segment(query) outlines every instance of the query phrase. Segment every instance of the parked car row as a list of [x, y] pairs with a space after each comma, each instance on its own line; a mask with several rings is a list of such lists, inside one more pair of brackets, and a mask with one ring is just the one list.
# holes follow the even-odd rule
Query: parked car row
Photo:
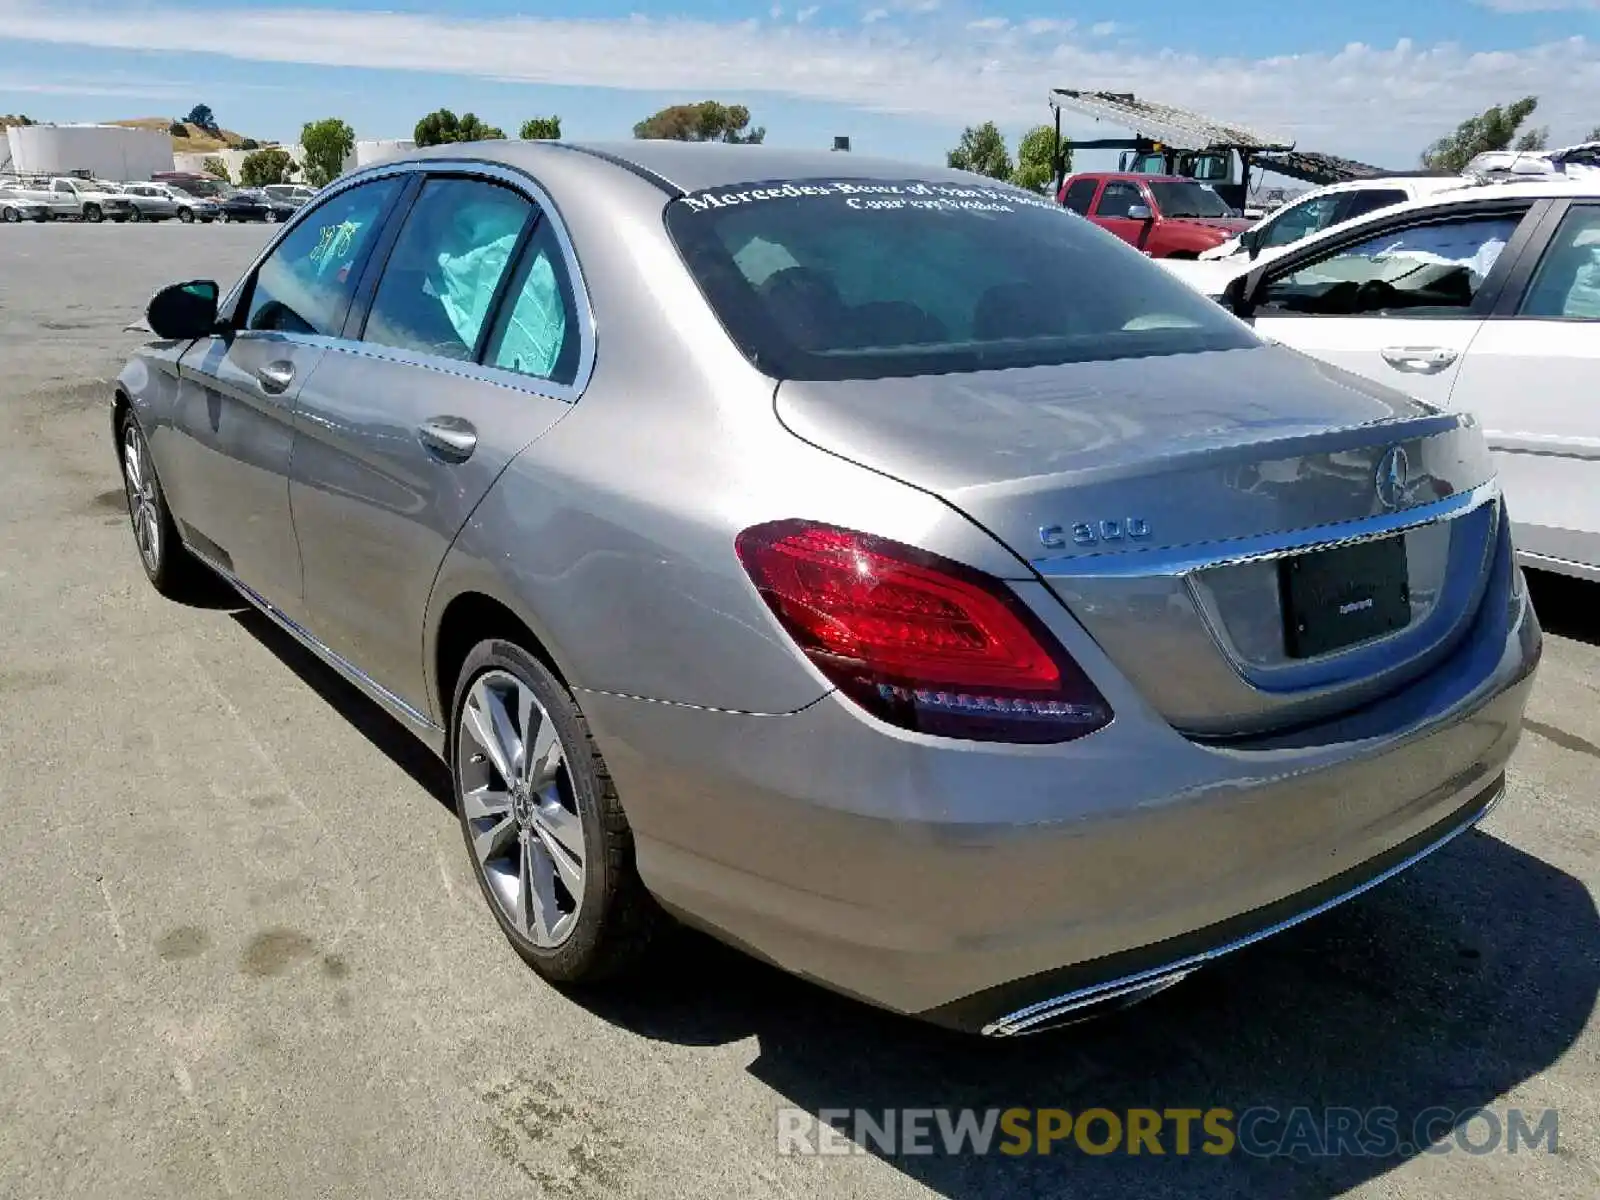
[[119, 183], [74, 177], [0, 180], [0, 221], [8, 223], [72, 219], [93, 223], [178, 220], [182, 223], [248, 221], [272, 222], [286, 220], [316, 192], [305, 185], [272, 185], [259, 189], [236, 189], [215, 185], [207, 188], [185, 187], [182, 181], [158, 180]]

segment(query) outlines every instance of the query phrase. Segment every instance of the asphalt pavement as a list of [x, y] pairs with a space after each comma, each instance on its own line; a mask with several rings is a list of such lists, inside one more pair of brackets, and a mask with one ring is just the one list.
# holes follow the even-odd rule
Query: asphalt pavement
[[[107, 420], [110, 381], [139, 335], [123, 331], [159, 284], [196, 277], [231, 282], [270, 233], [261, 227], [95, 226], [0, 226], [0, 1119], [0, 1197], [1027, 1197], [1584, 1197], [1600, 1195], [1600, 916], [1600, 588], [1539, 578], [1534, 592], [1550, 636], [1506, 800], [1486, 824], [1391, 883], [1126, 1012], [1041, 1038], [996, 1044], [944, 1033], [837, 998], [693, 935], [675, 939], [651, 975], [622, 992], [563, 994], [541, 983], [505, 945], [471, 877], [442, 769], [397, 726], [267, 624], [221, 594], [199, 608], [162, 601], [137, 564]], [[1445, 1111], [1558, 1112], [1557, 1148], [1313, 1156], [1087, 1153], [1064, 1141], [1053, 1154], [780, 1156], [775, 1129], [782, 1109], [977, 1108], [1315, 1110]]]

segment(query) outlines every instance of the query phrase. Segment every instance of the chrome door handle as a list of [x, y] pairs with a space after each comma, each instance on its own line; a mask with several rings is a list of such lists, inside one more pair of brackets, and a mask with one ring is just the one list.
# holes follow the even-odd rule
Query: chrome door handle
[[1459, 355], [1457, 351], [1443, 347], [1385, 347], [1380, 352], [1385, 361], [1397, 369], [1427, 373], [1442, 370], [1453, 364]]
[[283, 393], [293, 381], [295, 369], [292, 363], [285, 361], [275, 361], [262, 366], [256, 371], [257, 379], [263, 391], [272, 394]]
[[418, 437], [426, 449], [451, 462], [463, 462], [473, 454], [477, 444], [477, 434], [474, 426], [463, 418], [448, 416], [440, 416], [425, 421], [418, 428]]

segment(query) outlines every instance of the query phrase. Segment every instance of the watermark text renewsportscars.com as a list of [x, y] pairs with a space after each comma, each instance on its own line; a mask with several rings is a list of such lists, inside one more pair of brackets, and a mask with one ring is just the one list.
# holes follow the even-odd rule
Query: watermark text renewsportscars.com
[[1558, 1110], [1429, 1107], [1410, 1114], [1388, 1107], [1279, 1108], [1256, 1106], [1236, 1110], [1227, 1107], [1153, 1109], [972, 1108], [820, 1109], [780, 1108], [776, 1114], [777, 1152], [784, 1155], [843, 1155], [873, 1153], [882, 1156], [1047, 1155], [1208, 1156], [1295, 1157], [1405, 1157], [1418, 1154], [1556, 1153], [1559, 1141]]

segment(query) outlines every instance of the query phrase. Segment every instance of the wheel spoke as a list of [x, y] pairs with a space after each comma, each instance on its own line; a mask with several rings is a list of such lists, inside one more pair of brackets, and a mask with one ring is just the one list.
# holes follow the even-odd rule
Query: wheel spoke
[[524, 764], [524, 778], [531, 790], [537, 792], [549, 786], [555, 779], [563, 760], [561, 745], [552, 721], [545, 713], [535, 718], [538, 726], [532, 738], [532, 745]]
[[526, 779], [531, 762], [530, 745], [535, 728], [545, 725], [531, 689], [520, 683], [516, 686], [516, 707], [517, 751], [513, 766], [517, 770], [519, 779]]
[[517, 840], [517, 824], [514, 818], [508, 813], [504, 818], [486, 829], [473, 832], [473, 846], [480, 863], [485, 864], [496, 858], [504, 857], [507, 845]]
[[554, 869], [550, 854], [541, 840], [530, 835], [523, 842], [521, 887], [519, 896], [524, 927], [532, 939], [548, 945], [552, 940], [552, 930], [560, 915], [554, 891]]
[[512, 815], [512, 798], [508, 792], [486, 785], [464, 792], [463, 799], [465, 814], [469, 820], [499, 820]]
[[466, 726], [471, 735], [488, 757], [503, 782], [509, 784], [514, 778], [507, 749], [497, 735], [497, 722], [491, 712], [485, 712], [486, 708], [498, 707], [503, 714], [503, 707], [481, 680], [474, 688], [465, 707]]
[[541, 822], [535, 821], [534, 831], [568, 892], [577, 900], [581, 900], [584, 886], [583, 863], [558, 838], [555, 833]]
[[135, 493], [142, 494], [143, 486], [143, 475], [140, 457], [135, 441], [130, 437], [125, 448], [124, 458], [125, 470], [130, 486]]
[[567, 809], [558, 802], [553, 800], [541, 803], [535, 808], [533, 816], [535, 826], [559, 845], [581, 866], [584, 852], [584, 841], [581, 822], [578, 816]]

